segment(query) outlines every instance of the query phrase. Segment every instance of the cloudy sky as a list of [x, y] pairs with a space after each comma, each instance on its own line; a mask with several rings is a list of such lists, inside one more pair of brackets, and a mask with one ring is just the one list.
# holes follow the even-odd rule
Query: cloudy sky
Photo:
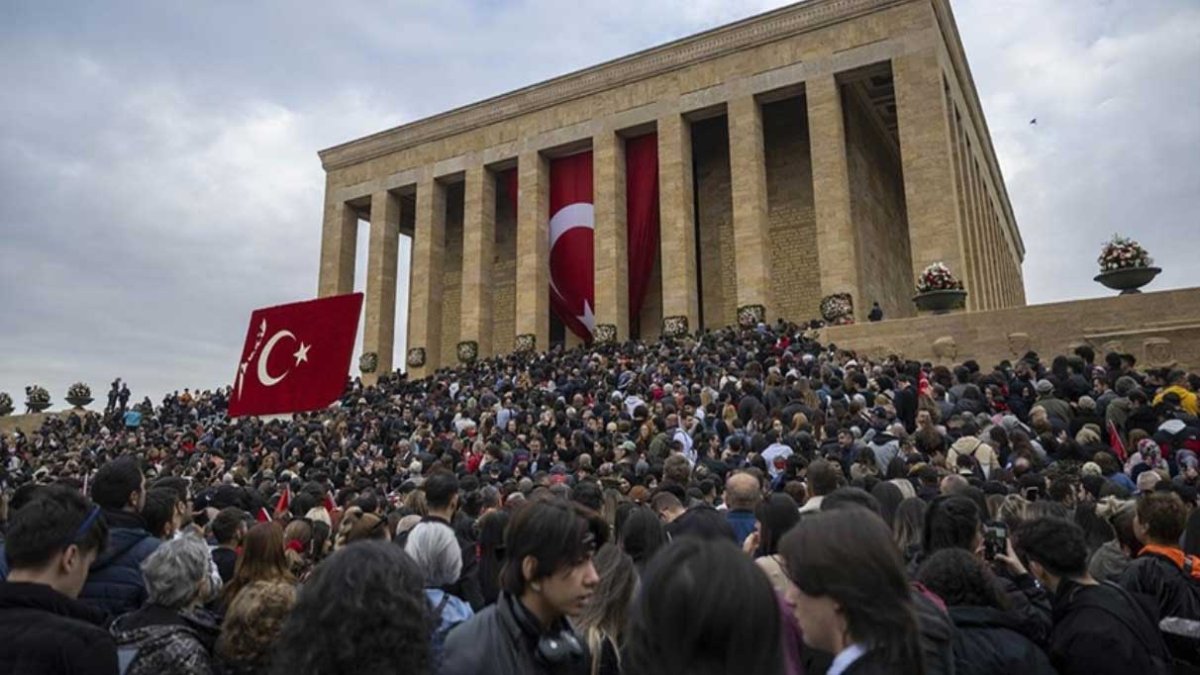
[[[323, 181], [316, 150], [785, 4], [768, 0], [579, 0], [566, 15], [559, 0], [413, 0], [390, 2], [41, 2], [13, 0], [0, 5], [0, 389], [21, 401], [25, 384], [44, 384], [59, 404], [70, 382], [84, 380], [99, 398], [113, 377], [125, 377], [138, 398], [186, 386], [208, 388], [231, 382], [250, 310], [315, 294]], [[1200, 5], [1193, 0], [954, 0], [955, 12], [1028, 253], [1025, 268], [1028, 298], [1035, 303], [1104, 295], [1091, 279], [1100, 242], [1117, 230], [1138, 237], [1165, 269], [1153, 289], [1195, 286], [1200, 246]], [[364, 286], [366, 232], [361, 229], [358, 284]]]

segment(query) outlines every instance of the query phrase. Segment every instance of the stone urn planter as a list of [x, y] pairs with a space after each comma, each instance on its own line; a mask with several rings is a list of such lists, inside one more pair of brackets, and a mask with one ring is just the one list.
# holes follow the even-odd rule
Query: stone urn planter
[[81, 409], [94, 400], [89, 386], [81, 382], [78, 382], [71, 385], [68, 390], [65, 400], [77, 409]]
[[945, 314], [964, 307], [967, 294], [965, 290], [952, 289], [948, 290], [934, 290], [918, 293], [912, 297], [919, 311], [937, 314]]
[[50, 407], [50, 403], [46, 401], [42, 401], [26, 400], [26, 408], [33, 413], [40, 413]]
[[1120, 295], [1141, 293], [1140, 288], [1148, 284], [1161, 272], [1161, 268], [1149, 266], [1145, 267], [1129, 267], [1102, 272], [1093, 279], [1110, 289], [1120, 291]]
[[33, 413], [39, 413], [50, 407], [50, 396], [46, 389], [37, 385], [25, 387], [26, 399], [25, 405], [27, 410]]

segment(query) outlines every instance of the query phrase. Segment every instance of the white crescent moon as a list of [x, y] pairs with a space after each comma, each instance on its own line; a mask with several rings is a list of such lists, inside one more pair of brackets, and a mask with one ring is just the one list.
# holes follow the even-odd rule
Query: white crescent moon
[[[549, 223], [549, 252], [552, 252], [559, 238], [572, 228], [583, 227], [594, 230], [594, 205], [590, 203], [576, 202], [563, 207], [552, 216]], [[558, 289], [551, 272], [550, 279], [551, 287], [555, 294], [561, 298], [562, 294]]]
[[284, 338], [290, 338], [295, 339], [295, 337], [290, 331], [282, 330], [273, 335], [267, 342], [258, 360], [257, 369], [257, 374], [258, 378], [263, 385], [269, 387], [274, 385], [283, 380], [291, 370], [286, 371], [278, 377], [271, 377], [267, 369], [267, 363], [270, 353], [277, 342]]

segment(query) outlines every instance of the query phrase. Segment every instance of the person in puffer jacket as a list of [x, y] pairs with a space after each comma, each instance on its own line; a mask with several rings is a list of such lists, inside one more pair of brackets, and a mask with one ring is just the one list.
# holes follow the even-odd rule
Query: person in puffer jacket
[[79, 597], [81, 602], [115, 617], [141, 608], [148, 596], [140, 565], [161, 545], [161, 541], [150, 534], [140, 513], [145, 497], [145, 482], [143, 474], [133, 459], [126, 457], [105, 464], [98, 470], [93, 483], [92, 498], [101, 508], [110, 529], [110, 539], [107, 549], [91, 566], [87, 581]]
[[165, 543], [143, 562], [142, 568], [148, 588], [148, 603], [141, 609], [118, 618], [112, 625], [111, 632], [116, 643], [119, 662], [124, 675], [208, 675], [212, 672], [211, 648], [218, 633], [217, 623], [196, 609], [213, 594], [209, 572], [211, 557], [207, 544], [197, 536], [188, 534]]

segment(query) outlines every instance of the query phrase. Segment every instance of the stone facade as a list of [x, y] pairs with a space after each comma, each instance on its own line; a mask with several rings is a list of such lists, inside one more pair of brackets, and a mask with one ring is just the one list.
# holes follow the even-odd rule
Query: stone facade
[[945, 365], [973, 359], [985, 367], [1006, 360], [1015, 361], [1032, 349], [1045, 360], [1057, 354], [1069, 354], [1077, 344], [1091, 344], [1101, 358], [1108, 350], [1132, 354], [1138, 359], [1138, 369], [1173, 366], [1189, 369], [1200, 368], [1200, 288], [1185, 289], [1009, 308], [1000, 310], [884, 321], [880, 323], [827, 327], [821, 331], [821, 341], [877, 357], [895, 354], [911, 359]]
[[[398, 366], [392, 353], [396, 231], [414, 235], [407, 343], [427, 355], [422, 366], [408, 366], [415, 378], [457, 362], [460, 344], [472, 344], [481, 358], [532, 343], [539, 350], [551, 346], [547, 216], [549, 159], [590, 148], [594, 151], [596, 322], [615, 328], [616, 337], [656, 338], [668, 317], [693, 329], [731, 325], [742, 315], [805, 321], [817, 316], [822, 296], [849, 292], [860, 322], [876, 299], [889, 317], [912, 316], [912, 279], [929, 262], [944, 261], [967, 284], [969, 312], [1024, 304], [1020, 267], [1024, 251], [947, 0], [810, 0], [322, 151], [326, 188], [318, 289], [321, 296], [353, 291], [355, 239], [359, 218], [372, 223], [365, 343], [378, 353], [381, 373]], [[623, 139], [651, 131], [659, 135], [660, 251], [641, 314], [630, 322], [626, 306]], [[519, 207], [514, 210], [504, 173], [518, 173]]]

